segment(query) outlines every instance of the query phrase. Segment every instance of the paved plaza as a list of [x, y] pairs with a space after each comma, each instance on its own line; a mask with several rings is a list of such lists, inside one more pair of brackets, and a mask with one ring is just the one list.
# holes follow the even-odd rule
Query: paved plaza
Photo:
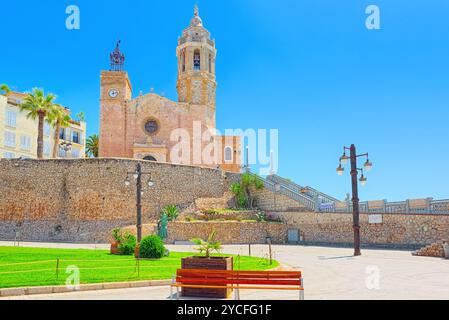
[[[352, 257], [352, 248], [338, 248], [303, 246], [273, 246], [273, 254], [275, 259], [286, 265], [303, 272], [305, 287], [305, 298], [318, 300], [333, 299], [362, 299], [366, 300], [387, 299], [449, 299], [449, 261], [441, 258], [419, 257], [413, 257], [409, 251], [403, 251], [364, 249], [361, 257]], [[170, 293], [169, 286], [141, 288], [78, 292], [61, 294], [8, 297], [2, 299], [71, 299], [82, 300], [86, 299], [103, 300], [117, 299], [126, 300], [132, 299], [147, 300], [170, 299]], [[262, 291], [241, 291], [241, 299], [273, 300], [278, 299], [298, 299], [297, 292]], [[44, 247], [106, 249], [108, 245], [47, 244], [43, 243], [24, 243], [23, 246], [35, 246]], [[248, 255], [248, 246], [234, 246], [224, 246], [223, 252], [233, 254]], [[255, 245], [251, 247], [252, 255], [263, 257], [268, 257], [268, 247], [263, 245]], [[180, 245], [167, 247], [173, 251], [193, 251], [191, 246]], [[12, 243], [0, 242], [0, 246], [12, 245]]]

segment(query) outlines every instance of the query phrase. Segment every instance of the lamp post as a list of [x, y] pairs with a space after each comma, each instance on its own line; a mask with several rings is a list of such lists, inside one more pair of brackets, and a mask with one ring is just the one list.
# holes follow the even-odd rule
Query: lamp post
[[128, 172], [127, 177], [124, 184], [128, 187], [132, 184], [129, 176], [131, 173], [136, 181], [136, 209], [137, 217], [136, 221], [137, 235], [137, 242], [140, 243], [142, 239], [142, 203], [141, 203], [143, 191], [142, 190], [142, 175], [150, 175], [149, 179], [147, 183], [148, 187], [152, 188], [155, 184], [151, 177], [151, 173], [142, 172], [141, 162], [137, 163], [135, 172]]
[[66, 156], [66, 153], [72, 149], [72, 144], [69, 142], [61, 142], [59, 146], [61, 150], [63, 150]]
[[[362, 186], [366, 185], [367, 179], [364, 175], [363, 169], [357, 168], [357, 157], [366, 157], [367, 159], [364, 165], [365, 170], [370, 171], [372, 167], [372, 163], [369, 161], [369, 157], [368, 153], [357, 155], [356, 148], [353, 143], [349, 148], [344, 146], [344, 152], [342, 157], [340, 157], [339, 166], [337, 170], [338, 175], [343, 175], [344, 171], [343, 165], [347, 164], [350, 160], [351, 170], [352, 197], [353, 209], [353, 219], [354, 241], [354, 256], [361, 256], [360, 243], [360, 215], [359, 208], [358, 185], [359, 180]], [[350, 150], [350, 155], [348, 158], [345, 150]], [[361, 171], [361, 178], [358, 180], [358, 175], [358, 171]]]

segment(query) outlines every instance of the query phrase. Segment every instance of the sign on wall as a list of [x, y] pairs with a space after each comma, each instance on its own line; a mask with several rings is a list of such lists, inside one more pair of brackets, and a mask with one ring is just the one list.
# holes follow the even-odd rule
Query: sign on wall
[[369, 224], [379, 224], [383, 223], [383, 215], [381, 214], [370, 214], [369, 217]]

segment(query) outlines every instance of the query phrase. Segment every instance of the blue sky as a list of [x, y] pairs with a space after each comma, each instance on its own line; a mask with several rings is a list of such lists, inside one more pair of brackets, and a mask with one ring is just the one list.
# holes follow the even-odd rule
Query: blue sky
[[[348, 171], [343, 178], [334, 173], [344, 145], [356, 144], [360, 152], [369, 152], [375, 168], [368, 175], [368, 185], [360, 190], [361, 199], [379, 199], [398, 200], [421, 197], [449, 198], [449, 132], [449, 2], [438, 0], [370, 0], [316, 0], [312, 1], [288, 0], [199, 0], [200, 14], [217, 45], [217, 117], [219, 129], [232, 128], [279, 128], [279, 174], [341, 198], [351, 189]], [[135, 95], [141, 90], [146, 93], [152, 88], [176, 101], [176, 40], [192, 18], [194, 1], [162, 1], [72, 0], [68, 1], [2, 1], [0, 56], [0, 83], [7, 83], [15, 90], [26, 91], [37, 85], [57, 94], [59, 103], [69, 106], [74, 113], [85, 111], [88, 124], [88, 134], [97, 133], [99, 122], [99, 77], [101, 69], [108, 69], [108, 55], [113, 50], [117, 39], [121, 39], [127, 59], [126, 68], [130, 75]], [[72, 3], [81, 9], [81, 29], [69, 31], [65, 27], [65, 8]], [[372, 3], [381, 9], [381, 30], [368, 30], [365, 26], [365, 8]]]

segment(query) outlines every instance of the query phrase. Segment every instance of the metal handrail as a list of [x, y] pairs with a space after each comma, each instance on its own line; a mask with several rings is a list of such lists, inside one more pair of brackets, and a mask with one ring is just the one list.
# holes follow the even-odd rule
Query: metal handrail
[[[303, 187], [291, 181], [276, 175], [270, 175], [266, 179], [259, 177], [264, 183], [269, 190], [279, 192], [299, 202], [312, 210], [323, 212], [334, 213], [352, 212], [352, 203], [347, 203], [347, 207], [337, 207], [337, 204], [342, 202], [315, 189], [308, 187]], [[377, 206], [372, 208], [369, 206], [370, 201], [359, 202], [360, 212], [367, 213], [410, 214], [424, 214], [449, 215], [449, 199], [434, 200], [429, 197], [425, 205], [415, 206], [410, 207], [409, 201], [402, 201], [384, 202], [384, 206]], [[300, 192], [303, 189], [311, 190], [310, 194]], [[327, 202], [322, 202], [317, 200], [318, 195]], [[279, 185], [279, 190], [276, 191], [276, 185]]]
[[304, 189], [308, 191], [311, 195], [305, 193], [305, 195], [312, 199], [314, 202], [316, 197], [320, 197], [326, 202], [338, 202], [339, 200], [333, 197], [319, 191], [311, 187], [304, 187], [299, 185], [292, 181], [290, 181], [284, 178], [277, 175], [272, 175], [268, 177], [279, 183], [282, 185], [286, 185], [290, 186], [291, 189], [295, 189], [299, 190], [297, 192], [302, 194], [304, 194], [300, 191]]

